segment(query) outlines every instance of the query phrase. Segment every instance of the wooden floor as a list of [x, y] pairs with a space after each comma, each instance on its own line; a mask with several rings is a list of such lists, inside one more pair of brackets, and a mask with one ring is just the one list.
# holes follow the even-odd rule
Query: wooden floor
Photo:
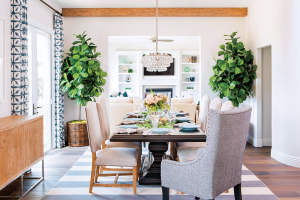
[[[244, 159], [244, 165], [248, 168], [271, 189], [280, 200], [300, 200], [300, 168], [291, 167], [280, 163], [270, 157], [271, 147], [256, 148], [249, 144], [247, 144]], [[23, 199], [28, 200], [41, 200], [46, 194], [67, 172], [76, 162], [81, 156], [87, 148], [83, 147], [78, 148], [74, 147], [68, 147], [60, 150], [53, 150], [45, 156], [45, 180], [41, 183]], [[19, 180], [16, 180], [0, 192], [0, 196], [5, 195], [18, 195], [19, 189]], [[38, 176], [41, 174], [41, 165], [40, 163], [32, 168], [33, 171], [31, 175]], [[24, 190], [27, 190], [33, 184], [35, 180], [25, 181]]]
[[261, 180], [262, 180], [265, 185], [270, 188], [273, 193], [281, 200], [300, 200], [300, 168], [292, 167], [281, 163], [275, 160], [270, 157], [271, 147], [256, 148], [249, 144], [248, 144], [245, 151], [244, 158], [244, 165], [250, 170]]

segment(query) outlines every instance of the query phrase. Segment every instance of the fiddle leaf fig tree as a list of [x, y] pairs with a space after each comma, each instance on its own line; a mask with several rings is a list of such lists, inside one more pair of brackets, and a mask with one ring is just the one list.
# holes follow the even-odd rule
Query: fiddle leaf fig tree
[[218, 92], [218, 96], [222, 99], [223, 97], [227, 97], [232, 102], [235, 107], [238, 107], [240, 103], [244, 102], [247, 98], [253, 96], [252, 92], [252, 88], [253, 82], [257, 77], [256, 75], [257, 65], [253, 65], [254, 56], [252, 54], [250, 50], [248, 51], [244, 48], [244, 44], [242, 42], [238, 42], [239, 37], [237, 38], [235, 37], [237, 33], [236, 31], [231, 35], [224, 35], [230, 37], [229, 41], [225, 44], [220, 45], [221, 51], [218, 52], [218, 56], [223, 56], [223, 59], [215, 60], [216, 64], [213, 68], [214, 75], [210, 77], [209, 84], [213, 92]]
[[76, 35], [77, 41], [73, 42], [73, 46], [69, 49], [69, 53], [66, 53], [67, 57], [65, 58], [63, 63], [62, 70], [63, 75], [60, 81], [60, 84], [62, 91], [67, 93], [69, 98], [76, 101], [77, 105], [79, 105], [79, 120], [80, 122], [81, 109], [81, 105], [86, 106], [87, 101], [96, 101], [95, 97], [99, 97], [104, 91], [103, 87], [107, 81], [103, 78], [107, 76], [107, 73], [100, 68], [100, 61], [96, 59], [102, 54], [96, 51], [97, 46], [92, 42], [88, 43], [91, 39], [91, 38], [86, 39], [86, 35], [84, 31], [82, 35]]

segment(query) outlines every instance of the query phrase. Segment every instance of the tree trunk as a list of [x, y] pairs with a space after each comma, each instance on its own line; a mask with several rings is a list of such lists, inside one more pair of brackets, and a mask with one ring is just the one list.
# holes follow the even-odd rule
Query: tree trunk
[[79, 104], [79, 121], [81, 121], [81, 104]]

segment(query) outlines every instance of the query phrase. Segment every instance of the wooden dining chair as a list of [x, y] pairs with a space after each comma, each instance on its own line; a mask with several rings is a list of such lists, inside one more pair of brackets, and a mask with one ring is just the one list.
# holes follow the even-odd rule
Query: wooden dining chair
[[[102, 141], [101, 128], [98, 115], [96, 103], [92, 102], [88, 102], [85, 109], [86, 113], [87, 127], [89, 137], [89, 141], [90, 147], [92, 154], [92, 166], [89, 193], [92, 193], [93, 186], [100, 187], [132, 187], [134, 190], [134, 194], [136, 194], [136, 184], [138, 173], [138, 162], [139, 150], [135, 148], [111, 148], [101, 149]], [[128, 167], [133, 169], [126, 169], [126, 170], [133, 173], [108, 173], [98, 174], [100, 166]], [[118, 176], [130, 176], [133, 175], [133, 184], [117, 184]], [[98, 176], [102, 177], [107, 176], [116, 176], [115, 181], [111, 184], [104, 184], [98, 183]], [[126, 171], [123, 169], [114, 169], [114, 171]]]
[[183, 162], [179, 162], [168, 160], [161, 161], [161, 184], [163, 188], [163, 200], [169, 200], [169, 188], [170, 188], [195, 196], [195, 199], [204, 199], [213, 200], [219, 195], [234, 186], [235, 200], [242, 200], [241, 187], [241, 183], [243, 158], [247, 139], [252, 108], [242, 103], [239, 108], [226, 111], [209, 110], [208, 115], [206, 148], [191, 148]]
[[[206, 131], [207, 113], [209, 108], [210, 100], [208, 95], [205, 95], [201, 100], [200, 104], [200, 108], [198, 124], [200, 125], [200, 129], [205, 133]], [[205, 148], [205, 142], [176, 142], [174, 146], [176, 147], [174, 148], [173, 149], [173, 156], [174, 160], [177, 160], [179, 154], [180, 154], [179, 150], [181, 149], [190, 148]]]
[[221, 108], [221, 111], [231, 110], [235, 108], [234, 107], [232, 101], [228, 101], [224, 102]]
[[[125, 148], [135, 148], [139, 150], [138, 165], [138, 172], [139, 174], [141, 163], [141, 152], [142, 146], [141, 148], [141, 143], [137, 142], [110, 142], [109, 140], [111, 133], [109, 119], [107, 109], [107, 105], [105, 99], [101, 97], [102, 98], [99, 98], [96, 104], [98, 114], [99, 118], [100, 128], [101, 126], [102, 144], [102, 149], [111, 148], [120, 148], [118, 147]], [[99, 173], [103, 173], [103, 171], [113, 171], [116, 169], [107, 168], [106, 166], [102, 166], [98, 169]], [[126, 169], [122, 169], [125, 170], [126, 172]]]
[[210, 105], [209, 109], [212, 109], [220, 111], [222, 106], [222, 102], [220, 98], [218, 97], [217, 97], [214, 99], [213, 100]]

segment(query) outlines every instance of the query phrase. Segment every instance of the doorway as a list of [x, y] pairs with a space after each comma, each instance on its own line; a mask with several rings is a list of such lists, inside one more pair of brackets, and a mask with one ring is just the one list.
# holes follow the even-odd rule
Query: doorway
[[262, 62], [262, 146], [272, 146], [272, 50], [271, 46], [263, 48], [262, 49], [261, 54]]
[[50, 151], [51, 147], [51, 140], [52, 126], [51, 113], [52, 109], [51, 104], [52, 104], [51, 91], [51, 42], [51, 34], [46, 32], [31, 25], [28, 25], [28, 68], [29, 90], [29, 115], [43, 115], [44, 129], [44, 152]]

